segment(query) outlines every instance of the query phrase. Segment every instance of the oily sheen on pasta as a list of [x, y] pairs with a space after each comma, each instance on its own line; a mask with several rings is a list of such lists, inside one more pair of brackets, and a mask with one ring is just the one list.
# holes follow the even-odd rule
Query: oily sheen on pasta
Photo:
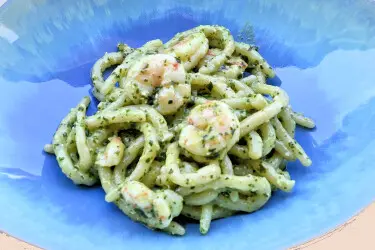
[[[205, 25], [180, 33], [164, 44], [159, 40], [150, 41], [139, 48], [131, 48], [125, 44], [119, 44], [117, 52], [107, 53], [95, 63], [92, 70], [93, 94], [100, 102], [94, 115], [86, 116], [86, 111], [91, 99], [86, 97], [64, 118], [53, 137], [52, 144], [45, 145], [45, 151], [54, 154], [63, 173], [76, 184], [90, 186], [100, 183], [106, 194], [105, 201], [115, 203], [127, 216], [151, 229], [161, 230], [174, 235], [183, 235], [186, 231], [174, 218], [183, 216], [199, 221], [201, 234], [207, 234], [212, 220], [230, 216], [240, 212], [251, 213], [265, 205], [275, 190], [290, 192], [295, 184], [286, 170], [286, 162], [298, 160], [305, 166], [310, 166], [312, 162], [303, 149], [294, 139], [296, 124], [308, 128], [315, 126], [313, 121], [292, 110], [287, 93], [280, 88], [266, 83], [266, 79], [274, 77], [275, 73], [259, 53], [256, 46], [236, 42], [225, 27]], [[116, 67], [105, 80], [103, 72], [112, 66]]]

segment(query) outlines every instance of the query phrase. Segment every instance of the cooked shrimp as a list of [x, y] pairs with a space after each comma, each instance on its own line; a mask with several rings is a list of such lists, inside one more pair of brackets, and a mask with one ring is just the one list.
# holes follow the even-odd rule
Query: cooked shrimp
[[[214, 75], [222, 76], [226, 77], [230, 79], [238, 79], [238, 78], [245, 70], [248, 66], [248, 64], [240, 57], [230, 57], [225, 63], [218, 68], [217, 72], [214, 73]], [[207, 64], [222, 52], [221, 50], [216, 48], [211, 48], [213, 49], [209, 49], [207, 53], [203, 59], [199, 62], [198, 67], [202, 67]]]
[[228, 151], [239, 139], [240, 130], [239, 129], [239, 122], [236, 116], [228, 105], [219, 101], [211, 101], [197, 106], [192, 111], [187, 118], [188, 125], [181, 130], [179, 141], [179, 145], [190, 153], [212, 159], [220, 157]]
[[196, 33], [188, 34], [182, 33], [178, 35], [172, 40], [166, 44], [167, 50], [166, 48], [165, 53], [171, 54], [180, 59], [184, 67], [187, 71], [193, 68], [198, 65], [199, 61], [204, 57], [208, 50], [209, 46], [208, 40], [205, 36], [203, 32], [194, 32]]
[[106, 147], [104, 152], [103, 153], [99, 153], [97, 159], [96, 164], [103, 167], [110, 167], [118, 165], [122, 159], [123, 158], [125, 146], [122, 141], [120, 137], [112, 137]]
[[171, 190], [159, 190], [154, 192], [142, 183], [137, 181], [126, 181], [121, 190], [122, 196], [127, 204], [131, 206], [134, 213], [138, 214], [147, 225], [152, 228], [158, 228], [162, 229], [167, 227], [171, 222], [173, 218], [179, 215], [182, 209], [182, 197], [176, 193]]
[[[132, 66], [129, 70], [128, 75], [124, 81], [124, 87], [129, 99], [131, 100], [136, 104], [142, 104], [152, 101], [154, 106], [161, 114], [166, 115], [173, 114], [190, 99], [191, 87], [187, 80], [185, 69], [176, 59], [176, 58], [170, 55], [157, 54], [143, 57]], [[155, 95], [154, 101], [149, 99]]]
[[[191, 42], [189, 40], [191, 36], [202, 36], [200, 35], [196, 35], [202, 33], [208, 41], [207, 47], [205, 42], [202, 44], [203, 39], [201, 42], [201, 47], [204, 47], [205, 51], [202, 56], [203, 49], [199, 51], [200, 59], [195, 62], [197, 64], [201, 58], [202, 59], [207, 52], [209, 46], [217, 48], [221, 50], [218, 54], [211, 58], [208, 62], [203, 64], [199, 69], [199, 73], [206, 74], [210, 74], [216, 71], [220, 66], [224, 64], [227, 58], [231, 56], [235, 49], [235, 44], [232, 36], [229, 31], [225, 28], [221, 26], [213, 25], [215, 26], [206, 25], [202, 25], [193, 29], [180, 33], [178, 33], [175, 37], [165, 44], [165, 48], [170, 48], [182, 41], [182, 45], [186, 43], [190, 46], [183, 46], [185, 49], [189, 49], [193, 47]], [[183, 40], [186, 38], [188, 40]]]
[[245, 70], [248, 66], [248, 65], [244, 60], [239, 57], [231, 57], [224, 65], [220, 66], [217, 73], [214, 74], [221, 76], [224, 76], [230, 79], [238, 79], [238, 77], [242, 75]]

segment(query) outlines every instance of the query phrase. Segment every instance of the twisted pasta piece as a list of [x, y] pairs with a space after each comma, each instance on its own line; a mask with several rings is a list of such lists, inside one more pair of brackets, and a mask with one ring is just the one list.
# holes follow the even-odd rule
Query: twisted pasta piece
[[271, 95], [273, 98], [273, 102], [267, 106], [265, 108], [254, 113], [242, 121], [240, 125], [241, 129], [241, 137], [249, 133], [253, 130], [257, 128], [262, 124], [266, 122], [270, 121], [270, 119], [276, 116], [281, 111], [283, 107], [288, 106], [289, 98], [285, 91], [278, 87], [273, 86], [264, 84], [262, 83], [256, 82], [252, 84], [252, 88], [257, 92], [263, 94]]
[[274, 125], [276, 132], [277, 137], [285, 143], [292, 152], [293, 152], [297, 159], [299, 159], [304, 166], [310, 166], [312, 163], [311, 159], [309, 158], [303, 149], [288, 133], [284, 128], [281, 123], [277, 118], [276, 118], [272, 120], [272, 124]]
[[146, 122], [146, 113], [139, 108], [135, 106], [128, 106], [126, 107], [120, 108], [114, 111], [108, 110], [110, 111], [104, 111], [96, 114], [92, 116], [86, 118], [86, 124], [88, 129], [95, 129], [101, 127], [107, 126], [113, 124], [117, 124], [133, 122]]
[[195, 173], [188, 173], [182, 174], [179, 169], [178, 163], [179, 151], [177, 142], [173, 142], [168, 146], [166, 162], [166, 173], [169, 175], [166, 177], [179, 186], [190, 187], [207, 183], [218, 178], [221, 171], [218, 162], [214, 161], [210, 164], [200, 169]]
[[275, 146], [276, 138], [276, 136], [274, 128], [270, 122], [269, 122], [262, 124], [259, 128], [263, 143], [262, 155], [264, 156], [268, 155]]
[[280, 173], [277, 167], [279, 166], [277, 161], [277, 160], [272, 163], [273, 162], [263, 161], [251, 161], [247, 163], [261, 176], [265, 177], [271, 184], [280, 189], [287, 192], [290, 192], [294, 186], [295, 182], [294, 180], [290, 180], [290, 177], [286, 177], [282, 171]]
[[143, 152], [134, 170], [128, 178], [130, 180], [138, 180], [140, 179], [145, 175], [143, 174], [147, 173], [160, 148], [158, 141], [157, 135], [155, 129], [151, 124], [147, 123], [140, 123], [142, 124], [137, 124], [137, 129], [139, 129], [144, 135], [144, 147]]
[[226, 191], [235, 190], [243, 194], [249, 194], [253, 192], [267, 193], [270, 188], [270, 185], [266, 178], [252, 175], [243, 176], [221, 175], [219, 178], [207, 184], [190, 187], [180, 187], [176, 190], [180, 195], [185, 196], [189, 195], [193, 193], [199, 193], [208, 190], [213, 190]]
[[[199, 220], [201, 219], [201, 207], [197, 206], [192, 206], [184, 205], [181, 213], [185, 216], [192, 219]], [[212, 220], [222, 218], [228, 217], [234, 214], [235, 212], [232, 210], [225, 209], [220, 207], [214, 206], [213, 209], [211, 217]]]
[[136, 139], [130, 143], [130, 144], [124, 151], [124, 156], [122, 160], [119, 164], [115, 166], [114, 171], [114, 176], [115, 182], [118, 186], [119, 185], [125, 181], [125, 173], [127, 168], [139, 155], [142, 151], [141, 151], [144, 146], [145, 140], [143, 134]]
[[259, 134], [255, 131], [251, 131], [245, 138], [248, 148], [248, 154], [251, 159], [258, 159], [262, 157], [263, 151], [262, 153], [263, 147], [263, 143], [262, 139]]
[[208, 204], [215, 200], [219, 194], [219, 192], [215, 190], [207, 190], [199, 193], [195, 193], [184, 197], [184, 201], [186, 205], [197, 206]]
[[107, 53], [95, 63], [92, 69], [91, 76], [92, 81], [93, 83], [94, 89], [93, 93], [98, 100], [103, 101], [105, 97], [103, 93], [101, 93], [101, 89], [104, 84], [103, 72], [107, 69], [112, 66], [121, 64], [123, 61], [125, 57], [124, 53], [120, 52], [110, 52], [112, 53]]
[[303, 114], [295, 112], [291, 112], [291, 116], [296, 123], [301, 126], [312, 129], [313, 128], [315, 127], [315, 124], [313, 120], [309, 118], [304, 116]]
[[77, 118], [77, 113], [80, 108], [85, 107], [89, 104], [89, 98], [85, 96], [76, 108], [72, 109], [68, 115], [63, 119], [54, 135], [53, 140], [53, 150], [55, 154], [58, 163], [64, 174], [68, 177], [76, 184], [82, 184], [90, 186], [95, 184], [97, 181], [97, 179], [91, 172], [87, 171], [80, 170], [78, 165], [73, 162], [69, 154], [68, 149], [67, 139], [73, 125]]
[[276, 139], [275, 142], [274, 147], [276, 152], [277, 152], [284, 158], [291, 161], [295, 160], [295, 157], [293, 153], [285, 144], [285, 143], [281, 141]]
[[257, 48], [257, 47], [249, 45], [244, 43], [240, 43], [236, 42], [235, 45], [235, 52], [240, 55], [248, 59], [248, 63], [252, 65], [253, 66], [259, 66], [260, 69], [266, 76], [271, 78], [275, 76], [275, 74], [272, 68], [271, 67], [263, 57], [258, 53]]
[[226, 209], [251, 213], [261, 208], [269, 199], [271, 195], [271, 187], [268, 191], [269, 192], [261, 193], [257, 193], [246, 196], [244, 195], [240, 195], [240, 197], [237, 201], [233, 202], [230, 198], [222, 194], [218, 196], [214, 203], [219, 206]]
[[147, 121], [149, 121], [153, 126], [156, 130], [159, 138], [159, 141], [165, 142], [170, 140], [173, 136], [173, 134], [169, 131], [167, 123], [164, 117], [158, 112], [153, 108], [147, 105], [140, 105], [136, 107], [138, 107], [143, 111], [145, 112]]

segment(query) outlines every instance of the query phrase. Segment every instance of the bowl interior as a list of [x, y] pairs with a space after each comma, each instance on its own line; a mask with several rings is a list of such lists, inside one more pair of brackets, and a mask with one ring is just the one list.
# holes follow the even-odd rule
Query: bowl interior
[[[136, 247], [159, 249], [187, 249], [198, 247], [228, 249], [233, 245], [238, 249], [268, 249], [283, 248], [302, 242], [325, 232], [343, 222], [374, 200], [375, 189], [371, 187], [375, 173], [373, 161], [375, 142], [375, 73], [374, 69], [375, 49], [375, 6], [373, 1], [324, 1], [225, 1], [193, 0], [185, 1], [161, 0], [156, 3], [139, 0], [115, 1], [99, 0], [57, 1], [27, 0], [0, 1], [0, 51], [0, 176], [0, 229], [24, 240], [45, 248], [62, 249], [120, 249]], [[43, 145], [49, 142], [61, 119], [90, 89], [90, 71], [94, 62], [106, 52], [115, 51], [117, 42], [124, 42], [135, 48], [156, 37], [166, 41], [176, 33], [201, 24], [219, 24], [229, 28], [236, 40], [254, 43], [260, 47], [260, 52], [276, 70], [277, 76], [269, 83], [279, 85], [287, 91], [294, 109], [305, 113], [316, 121], [317, 127], [314, 131], [298, 130], [296, 137], [314, 161], [310, 168], [305, 168], [297, 162], [289, 163], [288, 168], [297, 183], [293, 193], [278, 192], [264, 208], [250, 215], [240, 215], [213, 222], [210, 232], [206, 237], [200, 236], [197, 224], [188, 224], [186, 237], [173, 237], [149, 230], [127, 218], [115, 206], [104, 202], [104, 194], [100, 187], [90, 188], [77, 187], [62, 174], [54, 158], [42, 152]]]

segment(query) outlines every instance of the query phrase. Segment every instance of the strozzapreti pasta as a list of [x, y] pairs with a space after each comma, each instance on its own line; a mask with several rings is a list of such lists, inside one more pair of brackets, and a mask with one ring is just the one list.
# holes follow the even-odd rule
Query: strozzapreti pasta
[[[86, 111], [91, 99], [86, 97], [63, 119], [54, 136], [51, 144], [47, 144], [44, 150], [55, 155], [58, 163], [64, 174], [76, 184], [91, 186], [99, 182], [106, 193], [105, 200], [114, 203], [131, 219], [142, 223], [151, 229], [158, 229], [174, 235], [184, 235], [185, 228], [175, 221], [176, 217], [183, 216], [199, 221], [201, 234], [207, 234], [212, 220], [230, 216], [239, 212], [252, 213], [266, 204], [275, 189], [290, 192], [295, 184], [286, 170], [286, 161], [298, 160], [305, 166], [310, 166], [312, 162], [303, 149], [294, 139], [296, 124], [309, 128], [315, 127], [313, 120], [291, 110], [287, 93], [280, 88], [266, 83], [266, 79], [274, 77], [275, 73], [259, 53], [256, 46], [236, 42], [225, 27], [204, 25], [178, 34], [164, 45], [160, 40], [152, 40], [136, 50], [124, 44], [119, 44], [117, 52], [107, 53], [95, 63], [92, 70], [93, 94], [100, 102], [96, 114], [86, 117]], [[111, 66], [116, 66], [110, 76], [104, 79], [103, 72]]]

